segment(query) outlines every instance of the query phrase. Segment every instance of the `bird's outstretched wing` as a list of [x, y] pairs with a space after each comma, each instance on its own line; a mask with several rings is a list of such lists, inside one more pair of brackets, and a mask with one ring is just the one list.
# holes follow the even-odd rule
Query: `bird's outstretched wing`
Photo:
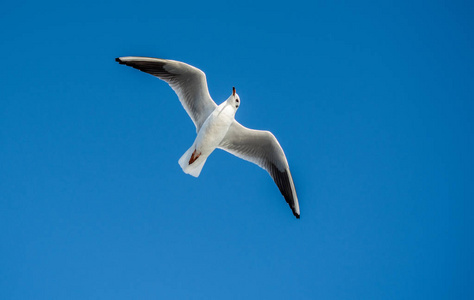
[[115, 60], [121, 64], [124, 64], [155, 76], [163, 80], [168, 83], [178, 96], [181, 103], [196, 126], [196, 132], [198, 132], [205, 120], [217, 106], [210, 96], [208, 89], [205, 73], [199, 69], [187, 64], [178, 61], [144, 57], [120, 57]]
[[274, 135], [268, 131], [253, 130], [245, 127], [235, 120], [231, 125], [226, 135], [218, 147], [238, 157], [256, 164], [264, 169], [269, 173], [292, 210], [296, 218], [300, 218], [300, 212], [298, 200], [294, 184], [286, 157], [280, 145]]

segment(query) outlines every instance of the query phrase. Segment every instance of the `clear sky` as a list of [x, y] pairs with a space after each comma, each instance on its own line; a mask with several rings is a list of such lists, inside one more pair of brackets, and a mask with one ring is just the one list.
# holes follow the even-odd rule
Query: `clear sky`
[[[474, 298], [473, 225], [474, 110], [474, 5], [468, 1], [372, 1], [282, 2], [236, 1], [232, 3], [193, 1], [5, 1], [0, 12], [0, 299], [463, 299]], [[196, 130], [169, 85], [151, 76], [115, 62], [115, 57], [128, 55], [158, 57], [184, 61], [206, 72], [212, 98], [219, 103], [227, 98], [235, 85], [242, 102], [235, 118], [247, 127], [273, 131], [286, 153], [300, 198], [301, 220], [296, 219], [266, 171], [217, 149], [208, 160], [198, 179], [183, 173], [177, 161], [193, 142]]]

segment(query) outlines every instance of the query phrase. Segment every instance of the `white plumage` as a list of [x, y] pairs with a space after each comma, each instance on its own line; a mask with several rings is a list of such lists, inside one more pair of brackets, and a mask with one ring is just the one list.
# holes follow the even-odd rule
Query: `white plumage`
[[184, 172], [193, 176], [198, 177], [209, 155], [218, 147], [238, 157], [256, 164], [266, 170], [272, 177], [296, 217], [300, 217], [299, 205], [294, 184], [284, 152], [277, 140], [271, 132], [248, 129], [235, 120], [235, 114], [240, 104], [240, 98], [234, 88], [231, 96], [218, 106], [210, 97], [204, 72], [190, 65], [177, 61], [144, 57], [119, 57], [116, 61], [153, 75], [167, 82], [177, 94], [180, 101], [196, 126], [197, 137], [191, 147], [179, 158], [179, 163]]

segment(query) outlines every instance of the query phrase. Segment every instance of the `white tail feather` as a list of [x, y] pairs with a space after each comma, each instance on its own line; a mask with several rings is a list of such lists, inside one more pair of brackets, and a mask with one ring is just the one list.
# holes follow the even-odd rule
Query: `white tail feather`
[[182, 169], [184, 173], [189, 174], [195, 177], [198, 177], [207, 159], [207, 157], [200, 156], [191, 164], [189, 164], [190, 159], [195, 148], [194, 147], [194, 143], [181, 157], [178, 162]]

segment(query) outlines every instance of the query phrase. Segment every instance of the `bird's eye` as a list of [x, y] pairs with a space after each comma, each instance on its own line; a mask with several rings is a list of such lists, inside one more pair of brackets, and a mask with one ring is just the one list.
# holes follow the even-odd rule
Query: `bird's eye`
[[237, 104], [239, 101], [239, 99], [236, 99]]

